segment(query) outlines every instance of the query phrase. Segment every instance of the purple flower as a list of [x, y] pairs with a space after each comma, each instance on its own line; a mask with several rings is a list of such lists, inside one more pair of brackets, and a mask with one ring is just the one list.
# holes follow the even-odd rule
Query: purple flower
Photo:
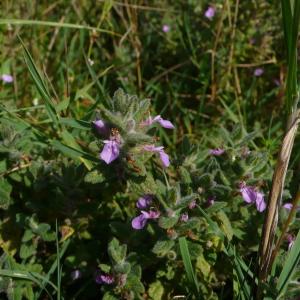
[[95, 277], [95, 280], [97, 284], [106, 284], [110, 285], [110, 284], [114, 283], [114, 279], [113, 275], [107, 274], [102, 274], [99, 272], [98, 271]]
[[292, 246], [293, 246], [295, 241], [295, 237], [291, 234], [287, 234], [287, 237], [286, 238], [289, 244], [288, 245], [288, 250], [291, 250]]
[[214, 205], [216, 197], [214, 196], [210, 196], [209, 198], [208, 196], [206, 203], [208, 207]]
[[264, 72], [265, 71], [261, 68], [256, 68], [254, 72], [254, 76], [258, 77], [262, 75]]
[[144, 214], [142, 214], [136, 217], [132, 220], [132, 227], [137, 230], [143, 229], [147, 222], [147, 219]]
[[143, 126], [148, 126], [152, 125], [152, 124], [157, 122], [163, 127], [169, 129], [173, 129], [175, 128], [173, 124], [169, 121], [168, 120], [164, 120], [160, 115], [158, 115], [153, 118], [151, 116], [145, 121], [140, 124]]
[[254, 187], [248, 186], [247, 186], [244, 184], [243, 183], [240, 187], [240, 191], [245, 202], [249, 203], [250, 204], [255, 203], [256, 205], [257, 210], [260, 212], [264, 211], [266, 208], [266, 204], [264, 201], [264, 197], [263, 193], [256, 191]]
[[196, 206], [196, 200], [192, 200], [189, 204], [189, 206], [188, 204], [189, 209], [194, 209]]
[[169, 156], [163, 151], [164, 147], [161, 146], [157, 147], [153, 146], [155, 145], [146, 145], [145, 147], [144, 145], [144, 150], [151, 152], [155, 152], [159, 154], [161, 160], [164, 167], [168, 167], [170, 165]]
[[290, 210], [292, 209], [293, 205], [292, 203], [285, 203], [283, 206], [285, 209]]
[[72, 271], [70, 275], [72, 280], [74, 281], [80, 278], [81, 278], [82, 275], [80, 270], [75, 270], [73, 271]]
[[165, 24], [162, 26], [162, 31], [166, 33], [170, 31], [170, 29], [171, 29], [169, 25]]
[[212, 20], [215, 14], [215, 10], [216, 11], [214, 7], [210, 6], [209, 6], [207, 10], [205, 12], [205, 14], [204, 14], [207, 19]]
[[96, 120], [92, 122], [95, 128], [100, 135], [104, 136], [108, 136], [109, 134], [109, 129], [107, 125], [103, 120], [99, 119], [97, 120]]
[[106, 162], [108, 164], [109, 164], [113, 161], [118, 158], [120, 151], [120, 145], [117, 141], [113, 140], [104, 140], [104, 147], [101, 153], [100, 154], [100, 158]]
[[275, 85], [279, 87], [280, 85], [281, 87], [281, 83], [279, 79], [274, 79], [273, 81]]
[[2, 74], [0, 78], [1, 78], [1, 80], [5, 83], [12, 83], [13, 81], [13, 77], [11, 75], [7, 74]]
[[183, 222], [187, 222], [189, 218], [188, 213], [184, 213], [180, 216], [180, 220]]
[[222, 155], [225, 151], [226, 150], [219, 148], [215, 148], [217, 149], [211, 149], [209, 150], [209, 154], [216, 156], [218, 156]]
[[152, 202], [152, 200], [153, 196], [148, 194], [145, 195], [139, 198], [137, 202], [136, 203], [137, 208], [142, 209], [146, 209]]
[[148, 220], [151, 219], [155, 219], [159, 218], [160, 214], [158, 211], [153, 211], [145, 212], [147, 211], [142, 211], [141, 210], [142, 214], [136, 217], [132, 220], [132, 227], [137, 230], [143, 229], [147, 223]]

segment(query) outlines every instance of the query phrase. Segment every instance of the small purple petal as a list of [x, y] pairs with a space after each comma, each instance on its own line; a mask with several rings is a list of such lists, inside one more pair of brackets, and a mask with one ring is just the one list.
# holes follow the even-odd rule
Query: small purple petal
[[100, 155], [100, 158], [106, 162], [108, 164], [109, 164], [113, 161], [118, 158], [120, 151], [120, 144], [113, 140], [104, 140], [105, 145]]
[[279, 87], [280, 85], [281, 87], [281, 83], [280, 81], [281, 80], [275, 79], [272, 81], [276, 84], [275, 85]]
[[169, 121], [168, 120], [160, 119], [162, 120], [158, 121], [162, 127], [169, 129], [173, 129], [175, 128], [173, 124]]
[[290, 210], [292, 209], [293, 205], [292, 203], [285, 203], [283, 206], [285, 209]]
[[295, 241], [295, 237], [291, 234], [287, 234], [286, 238], [289, 244], [288, 245], [288, 250], [291, 250], [292, 246], [293, 246]]
[[262, 75], [264, 72], [265, 71], [261, 68], [256, 68], [254, 72], [254, 76], [258, 77]]
[[152, 202], [152, 197], [153, 199], [152, 195], [146, 194], [148, 195], [145, 195], [139, 198], [136, 204], [137, 208], [142, 209], [146, 209]]
[[259, 212], [263, 212], [266, 208], [266, 204], [264, 200], [264, 195], [262, 193], [258, 192], [256, 192], [256, 205], [257, 209]]
[[194, 209], [196, 206], [196, 200], [192, 200], [189, 204], [189, 206], [188, 204], [189, 209]]
[[180, 216], [180, 220], [183, 222], [187, 222], [189, 218], [188, 213], [184, 213]]
[[96, 271], [95, 278], [95, 282], [98, 284], [109, 284], [107, 285], [114, 283], [114, 279], [113, 275], [107, 274], [101, 274], [100, 271]]
[[147, 219], [143, 213], [142, 214], [136, 217], [132, 220], [132, 227], [137, 230], [140, 230], [144, 228], [147, 222]]
[[109, 134], [109, 129], [104, 121], [100, 119], [96, 120], [92, 122], [95, 128], [99, 134], [105, 136]]
[[226, 150], [219, 148], [215, 148], [217, 149], [211, 149], [209, 150], [209, 154], [216, 156], [218, 156], [222, 155], [225, 151]]
[[216, 11], [214, 7], [210, 6], [205, 12], [205, 14], [204, 14], [207, 19], [212, 20], [215, 14], [215, 10]]
[[148, 213], [144, 211], [141, 212], [146, 216], [148, 216], [145, 218], [150, 219], [155, 219], [159, 218], [160, 214], [160, 213], [159, 211], [155, 211], [151, 210], [152, 211], [148, 211], [150, 212]]
[[164, 167], [168, 167], [170, 164], [169, 156], [162, 150], [159, 152], [160, 158]]
[[5, 83], [12, 83], [13, 81], [13, 77], [11, 75], [7, 74], [3, 74], [2, 76], [1, 74], [1, 80]]
[[107, 284], [112, 284], [114, 281], [114, 279], [112, 275], [106, 274], [104, 275], [100, 275], [100, 276], [102, 283]]
[[151, 152], [154, 152], [159, 153], [161, 161], [162, 161], [164, 167], [168, 167], [170, 165], [169, 156], [163, 151], [164, 147], [161, 146], [157, 147], [153, 146], [155, 145], [145, 145], [144, 148], [144, 150]]
[[175, 128], [173, 124], [169, 121], [168, 120], [164, 120], [160, 115], [158, 115], [153, 118], [150, 116], [148, 119], [141, 123], [142, 126], [149, 126], [153, 124], [158, 122], [162, 127], [169, 129], [173, 129]]
[[245, 202], [250, 203], [255, 203], [256, 205], [257, 210], [260, 212], [264, 211], [266, 208], [266, 204], [264, 200], [264, 196], [263, 193], [256, 191], [254, 187], [244, 185], [243, 183], [240, 188], [240, 191]]
[[72, 271], [70, 275], [72, 280], [74, 281], [80, 278], [82, 275], [80, 270], [76, 270]]
[[209, 206], [207, 207], [214, 205], [216, 197], [215, 196], [212, 196], [208, 197], [208, 198], [206, 202], [206, 204]]
[[250, 203], [254, 203], [256, 200], [256, 193], [254, 189], [254, 188], [247, 186], [245, 186], [241, 188], [240, 191], [245, 202]]
[[166, 33], [170, 31], [170, 26], [166, 24], [165, 23], [162, 27], [162, 31]]

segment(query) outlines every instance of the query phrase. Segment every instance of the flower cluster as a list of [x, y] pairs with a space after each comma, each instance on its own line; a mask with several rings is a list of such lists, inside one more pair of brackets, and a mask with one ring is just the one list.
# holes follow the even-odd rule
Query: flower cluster
[[225, 150], [221, 148], [217, 148], [215, 149], [211, 149], [209, 150], [209, 154], [215, 156], [222, 156], [220, 155], [224, 154]]
[[240, 187], [240, 191], [244, 201], [250, 204], [256, 204], [256, 207], [259, 212], [263, 212], [266, 208], [266, 204], [264, 200], [264, 194], [256, 190], [256, 188], [251, 186], [246, 186], [245, 183], [241, 183]]
[[113, 284], [115, 280], [114, 279], [113, 275], [109, 274], [103, 274], [99, 272], [97, 272], [97, 274], [95, 276], [95, 280], [97, 284], [104, 284], [109, 285]]
[[[149, 219], [158, 219], [160, 215], [159, 211], [149, 209], [151, 210], [147, 211], [141, 210], [141, 214], [133, 219], [132, 222], [132, 227], [137, 230], [143, 229], [147, 223]], [[145, 196], [139, 198], [136, 204], [136, 206], [140, 209], [147, 209], [150, 205], [152, 202], [153, 196], [151, 195], [143, 195]]]
[[[103, 119], [98, 119], [93, 121], [93, 125], [98, 135], [105, 139], [103, 140], [104, 146], [100, 155], [100, 159], [104, 161], [108, 165], [119, 157], [123, 146], [125, 142], [122, 137], [118, 129], [113, 127], [111, 128]], [[170, 164], [169, 156], [166, 153], [163, 146], [156, 146], [153, 144], [145, 144], [140, 147], [142, 153], [145, 152], [150, 152], [158, 154], [162, 163], [163, 167], [168, 167]], [[149, 127], [157, 123], [161, 125], [164, 128], [171, 129], [175, 128], [173, 124], [168, 120], [163, 119], [160, 115], [154, 117], [150, 117], [140, 123], [139, 126], [144, 129], [145, 127]]]

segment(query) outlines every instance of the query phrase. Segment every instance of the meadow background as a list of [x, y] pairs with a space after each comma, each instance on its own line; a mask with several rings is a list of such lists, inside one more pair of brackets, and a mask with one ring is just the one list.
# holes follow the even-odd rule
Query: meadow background
[[[280, 5], [279, 1], [254, 0], [194, 1], [109, 1], [62, 0], [54, 1], [3, 0], [0, 4], [0, 122], [0, 229], [1, 265], [0, 290], [1, 299], [171, 299], [228, 299], [246, 299], [241, 296], [242, 285], [236, 270], [236, 260], [253, 269], [259, 242], [264, 213], [246, 203], [241, 194], [242, 182], [265, 194], [265, 201], [270, 188], [274, 166], [285, 127], [284, 82], [287, 72]], [[176, 129], [153, 128], [151, 132], [169, 155], [171, 164], [164, 169], [156, 156], [135, 158], [133, 163], [126, 157], [108, 165], [99, 158], [103, 143], [92, 122], [98, 118], [112, 118], [105, 110], [112, 111], [113, 94], [120, 88], [139, 99], [150, 99], [151, 107], [145, 110], [141, 118], [159, 115], [173, 123]], [[160, 214], [159, 220], [153, 220], [141, 230], [134, 230], [130, 221], [140, 213], [135, 204], [142, 195], [154, 194], [154, 207]], [[300, 178], [299, 151], [293, 151], [282, 202], [289, 203], [297, 190]], [[282, 246], [282, 258], [297, 233], [296, 218]], [[299, 294], [299, 283], [294, 278], [284, 299], [295, 299]], [[181, 257], [187, 244], [193, 268], [192, 278], [185, 272], [190, 263]], [[204, 213], [217, 223], [221, 234], [211, 229]], [[128, 103], [123, 99], [124, 115], [110, 123], [122, 122]], [[289, 209], [281, 208], [280, 217], [285, 220]], [[225, 150], [221, 155], [212, 154], [214, 149]], [[5, 80], [4, 74], [11, 75], [13, 80]], [[296, 139], [295, 149], [299, 149], [299, 140]], [[233, 245], [232, 252], [228, 253], [228, 245]], [[40, 78], [35, 71], [35, 66], [39, 70]], [[200, 209], [193, 208], [194, 201]]]

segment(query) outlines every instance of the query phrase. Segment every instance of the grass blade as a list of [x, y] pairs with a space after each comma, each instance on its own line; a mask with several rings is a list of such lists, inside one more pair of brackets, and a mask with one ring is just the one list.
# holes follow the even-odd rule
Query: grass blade
[[13, 278], [18, 279], [27, 280], [33, 282], [39, 286], [40, 286], [41, 290], [45, 290], [52, 300], [52, 296], [42, 283], [41, 281], [43, 281], [50, 285], [54, 288], [55, 291], [57, 291], [57, 286], [50, 281], [45, 277], [39, 274], [34, 272], [30, 272], [18, 270], [7, 270], [4, 269], [0, 270], [0, 276]]
[[238, 282], [240, 289], [239, 294], [242, 298], [243, 299], [247, 300], [251, 299], [250, 296], [250, 287], [248, 283], [247, 279], [244, 274], [244, 272], [250, 276], [250, 277], [254, 277], [250, 270], [250, 268], [246, 266], [245, 262], [242, 259], [236, 252], [235, 248], [233, 247], [229, 247], [228, 252], [228, 254], [232, 259], [234, 270], [236, 274]]
[[78, 29], [89, 30], [98, 32], [105, 33], [117, 36], [121, 36], [121, 35], [115, 32], [94, 27], [83, 25], [69, 23], [65, 23], [46, 21], [34, 20], [14, 19], [0, 19], [0, 25], [6, 24], [15, 25], [34, 25], [41, 26], [58, 27], [65, 28]]
[[180, 250], [184, 265], [188, 280], [190, 282], [194, 289], [197, 296], [198, 296], [199, 292], [199, 285], [192, 266], [191, 259], [188, 247], [187, 242], [185, 237], [180, 237], [179, 240], [179, 244]]
[[293, 246], [290, 251], [285, 262], [282, 270], [277, 283], [278, 297], [282, 296], [284, 293], [295, 270], [299, 262], [300, 258], [300, 231], [299, 231]]
[[56, 124], [58, 124], [58, 116], [56, 111], [55, 106], [51, 98], [51, 96], [44, 82], [42, 77], [31, 56], [28, 50], [20, 37], [19, 38], [24, 50], [24, 56], [25, 62], [31, 75], [34, 82], [41, 96], [45, 103], [45, 107], [48, 114], [51, 120]]
[[[56, 270], [58, 266], [58, 259], [56, 259], [53, 263], [50, 269], [47, 274], [44, 278], [41, 285], [41, 289], [36, 296], [38, 300], [39, 299], [43, 289], [45, 289], [47, 283], [49, 283], [49, 280], [51, 276]], [[61, 259], [65, 253], [70, 243], [70, 239], [69, 239], [65, 241], [62, 246], [59, 255], [59, 259]]]

